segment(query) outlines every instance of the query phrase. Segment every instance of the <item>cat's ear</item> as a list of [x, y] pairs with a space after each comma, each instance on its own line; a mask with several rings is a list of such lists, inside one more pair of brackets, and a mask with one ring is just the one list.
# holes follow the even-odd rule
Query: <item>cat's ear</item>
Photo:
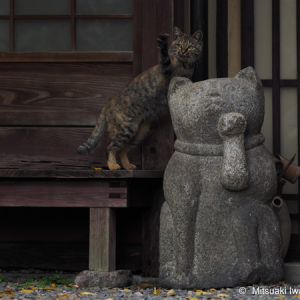
[[178, 38], [183, 36], [183, 34], [179, 28], [175, 26], [174, 31], [174, 40], [176, 40]]
[[259, 86], [263, 86], [262, 85], [261, 81], [256, 72], [252, 67], [247, 67], [238, 72], [235, 78], [242, 79], [243, 79], [249, 82], [250, 84], [255, 85], [261, 87]]
[[192, 38], [196, 39], [199, 43], [202, 41], [203, 37], [203, 32], [200, 30], [196, 31], [192, 36]]
[[169, 87], [169, 92], [168, 90], [169, 95], [170, 95], [177, 92], [180, 89], [193, 83], [192, 82], [190, 79], [183, 77], [174, 77], [171, 81]]

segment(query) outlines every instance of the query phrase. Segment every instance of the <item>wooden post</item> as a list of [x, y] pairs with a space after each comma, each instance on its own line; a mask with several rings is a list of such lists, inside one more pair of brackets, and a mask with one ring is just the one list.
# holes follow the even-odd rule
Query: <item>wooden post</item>
[[110, 208], [90, 208], [90, 238], [89, 261], [89, 270], [94, 271], [100, 271], [104, 272], [111, 271], [115, 270], [116, 266], [116, 223], [115, 210]]

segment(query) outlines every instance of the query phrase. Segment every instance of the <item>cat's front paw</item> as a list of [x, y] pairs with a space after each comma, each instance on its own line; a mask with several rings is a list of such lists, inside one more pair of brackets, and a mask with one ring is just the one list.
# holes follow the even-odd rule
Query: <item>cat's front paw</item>
[[159, 38], [157, 38], [158, 44], [158, 49], [159, 49], [163, 52], [167, 52], [168, 50], [168, 35], [166, 34], [160, 34]]

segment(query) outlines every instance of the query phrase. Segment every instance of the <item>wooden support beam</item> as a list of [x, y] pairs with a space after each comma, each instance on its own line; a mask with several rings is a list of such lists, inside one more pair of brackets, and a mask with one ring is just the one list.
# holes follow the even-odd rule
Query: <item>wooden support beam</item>
[[116, 269], [116, 223], [115, 210], [108, 208], [90, 208], [90, 238], [89, 261], [89, 270], [94, 271], [100, 271], [105, 272], [112, 271]]

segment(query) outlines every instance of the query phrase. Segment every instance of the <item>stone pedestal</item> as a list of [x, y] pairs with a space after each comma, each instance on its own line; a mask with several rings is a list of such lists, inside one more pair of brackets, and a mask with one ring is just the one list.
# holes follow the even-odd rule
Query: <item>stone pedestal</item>
[[74, 281], [78, 286], [83, 287], [118, 287], [120, 288], [132, 285], [133, 277], [131, 271], [127, 270], [122, 270], [107, 272], [90, 271], [86, 270], [78, 274]]
[[184, 78], [174, 78], [170, 84], [168, 100], [174, 129], [176, 134], [175, 151], [166, 168], [164, 180], [164, 192], [166, 200], [161, 210], [160, 247], [160, 285], [172, 288], [209, 288], [228, 287], [258, 283], [275, 283], [283, 279], [284, 275], [282, 244], [278, 220], [270, 206], [277, 189], [277, 176], [272, 156], [263, 145], [264, 138], [261, 132], [264, 115], [264, 100], [263, 87], [260, 80], [253, 69], [249, 67], [239, 72], [235, 78], [215, 79], [194, 83]]

